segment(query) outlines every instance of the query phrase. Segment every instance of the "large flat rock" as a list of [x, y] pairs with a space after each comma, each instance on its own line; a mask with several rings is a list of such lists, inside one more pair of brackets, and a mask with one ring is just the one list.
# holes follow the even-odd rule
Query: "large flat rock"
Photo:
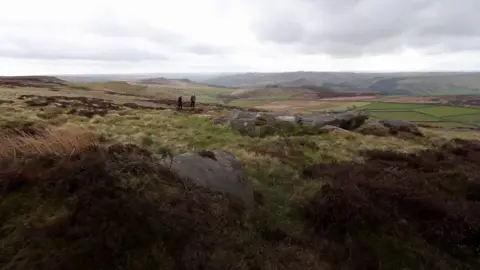
[[[239, 160], [231, 153], [219, 150], [205, 151], [202, 155], [190, 152], [175, 156], [171, 162], [171, 168], [173, 172], [177, 173], [180, 177], [188, 180], [195, 184], [199, 185], [227, 193], [234, 197], [243, 201], [247, 208], [252, 208], [254, 204], [253, 188], [245, 173], [243, 166]], [[170, 161], [166, 159], [165, 165], [170, 166]]]

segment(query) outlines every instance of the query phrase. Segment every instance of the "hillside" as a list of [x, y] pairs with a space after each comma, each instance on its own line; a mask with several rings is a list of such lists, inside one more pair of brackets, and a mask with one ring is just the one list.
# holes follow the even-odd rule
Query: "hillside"
[[[104, 82], [118, 97], [95, 88], [53, 91], [49, 88], [31, 90], [22, 88], [0, 89], [1, 93], [16, 94], [0, 105], [0, 191], [0, 269], [79, 270], [87, 269], [244, 270], [258, 269], [267, 270], [387, 270], [408, 269], [479, 270], [480, 224], [480, 184], [477, 177], [480, 161], [480, 132], [410, 127], [412, 132], [389, 125], [386, 133], [373, 135], [368, 130], [365, 115], [357, 112], [361, 117], [330, 122], [344, 128], [315, 129], [287, 126], [272, 127], [265, 124], [273, 118], [220, 105], [199, 103], [195, 109], [175, 110], [175, 100], [151, 99], [146, 106], [146, 98], [118, 95], [122, 91], [136, 91], [137, 85], [120, 82]], [[237, 127], [221, 123], [223, 119], [243, 115], [255, 115], [255, 129], [269, 131], [264, 136], [254, 137], [240, 130], [247, 125], [240, 118]], [[232, 91], [232, 95], [258, 98], [256, 91]], [[292, 89], [271, 88], [270, 95], [279, 95]], [[30, 95], [16, 95], [23, 91], [32, 91]], [[320, 115], [328, 120], [332, 115]], [[391, 105], [380, 103], [375, 107]], [[447, 114], [446, 107], [439, 112]]]
[[51, 87], [62, 86], [66, 85], [66, 81], [50, 76], [0, 76], [0, 87]]
[[198, 88], [202, 87], [219, 88], [228, 88], [230, 89], [234, 87], [227, 87], [209, 84], [205, 83], [195, 82], [189, 79], [174, 79], [163, 77], [156, 77], [154, 78], [150, 78], [142, 79], [134, 81], [136, 83], [142, 84], [159, 85], [169, 86], [188, 87], [194, 87]]
[[392, 95], [408, 95], [475, 94], [480, 93], [480, 73], [456, 73], [452, 72], [424, 73], [359, 73], [337, 72], [287, 72], [283, 73], [250, 73], [221, 76], [204, 81], [210, 84], [234, 87], [259, 87], [272, 84], [281, 86], [298, 87], [308, 85], [322, 86], [332, 90], [346, 92], [374, 92]]
[[[33, 96], [0, 106], [4, 113], [0, 117], [1, 134], [0, 155], [0, 221], [2, 225], [0, 232], [0, 269], [164, 269], [168, 270], [235, 269], [295, 270], [340, 269], [398, 269], [399, 265], [408, 269], [478, 269], [478, 237], [480, 233], [478, 209], [478, 178], [474, 177], [478, 170], [479, 142], [459, 139], [480, 139], [479, 133], [428, 130], [423, 128], [424, 137], [375, 136], [340, 130], [318, 134], [307, 133], [300, 136], [277, 135], [260, 138], [251, 137], [226, 126], [216, 124], [212, 119], [229, 112], [227, 108], [213, 107], [181, 111], [126, 106], [105, 101], [60, 99], [44, 104], [28, 102]], [[227, 179], [226, 193], [212, 187], [193, 185], [190, 179], [205, 178], [210, 184]], [[103, 109], [102, 113], [86, 115], [73, 113], [93, 109]], [[251, 191], [245, 202], [240, 191], [244, 189]], [[190, 178], [180, 177], [192, 173]]]

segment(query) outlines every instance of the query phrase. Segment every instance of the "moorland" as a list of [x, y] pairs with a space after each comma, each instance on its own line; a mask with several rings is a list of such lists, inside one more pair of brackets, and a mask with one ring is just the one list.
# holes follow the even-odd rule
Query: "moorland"
[[[205, 82], [186, 79], [151, 78], [131, 81], [75, 81], [52, 77], [0, 77], [0, 141], [0, 269], [371, 269], [477, 269], [480, 265], [480, 184], [477, 174], [480, 162], [480, 134], [476, 130], [479, 118], [475, 94], [401, 95], [362, 89], [358, 91], [341, 91], [316, 85], [257, 85], [253, 87], [219, 86], [212, 80]], [[302, 115], [360, 109], [369, 111], [372, 121], [391, 118], [409, 121], [419, 128], [419, 136], [403, 136], [401, 132], [378, 136], [340, 128], [318, 133], [280, 133], [262, 137], [248, 136], [229, 126], [216, 123], [215, 119], [246, 109], [251, 111], [292, 113]], [[195, 185], [188, 171], [212, 181], [229, 181], [223, 191], [206, 184]], [[197, 108], [175, 109], [177, 96], [197, 95]], [[210, 179], [202, 165], [218, 178]], [[240, 189], [253, 197], [237, 196]], [[188, 166], [175, 161], [184, 160]]]

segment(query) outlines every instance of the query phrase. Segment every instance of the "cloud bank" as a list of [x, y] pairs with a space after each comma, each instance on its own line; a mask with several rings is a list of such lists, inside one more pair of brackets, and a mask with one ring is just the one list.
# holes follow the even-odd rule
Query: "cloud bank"
[[0, 67], [0, 74], [58, 73], [137, 72], [283, 71], [296, 70], [331, 70], [384, 71], [409, 70], [478, 70], [480, 67], [476, 60], [480, 55], [480, 17], [476, 14], [480, 8], [480, 0], [340, 0], [207, 0], [201, 1], [187, 0], [165, 1], [142, 0], [132, 1], [94, 0], [74, 1], [44, 0], [18, 0], [4, 3], [0, 20], [0, 60], [5, 64]]

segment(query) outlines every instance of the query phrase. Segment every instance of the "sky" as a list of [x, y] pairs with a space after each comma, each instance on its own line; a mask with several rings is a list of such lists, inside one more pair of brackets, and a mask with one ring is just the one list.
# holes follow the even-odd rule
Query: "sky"
[[124, 73], [237, 72], [332, 71], [364, 71], [368, 72], [480, 70], [480, 0], [174, 0], [169, 0], [0, 0], [2, 11], [0, 18], [0, 75]]

